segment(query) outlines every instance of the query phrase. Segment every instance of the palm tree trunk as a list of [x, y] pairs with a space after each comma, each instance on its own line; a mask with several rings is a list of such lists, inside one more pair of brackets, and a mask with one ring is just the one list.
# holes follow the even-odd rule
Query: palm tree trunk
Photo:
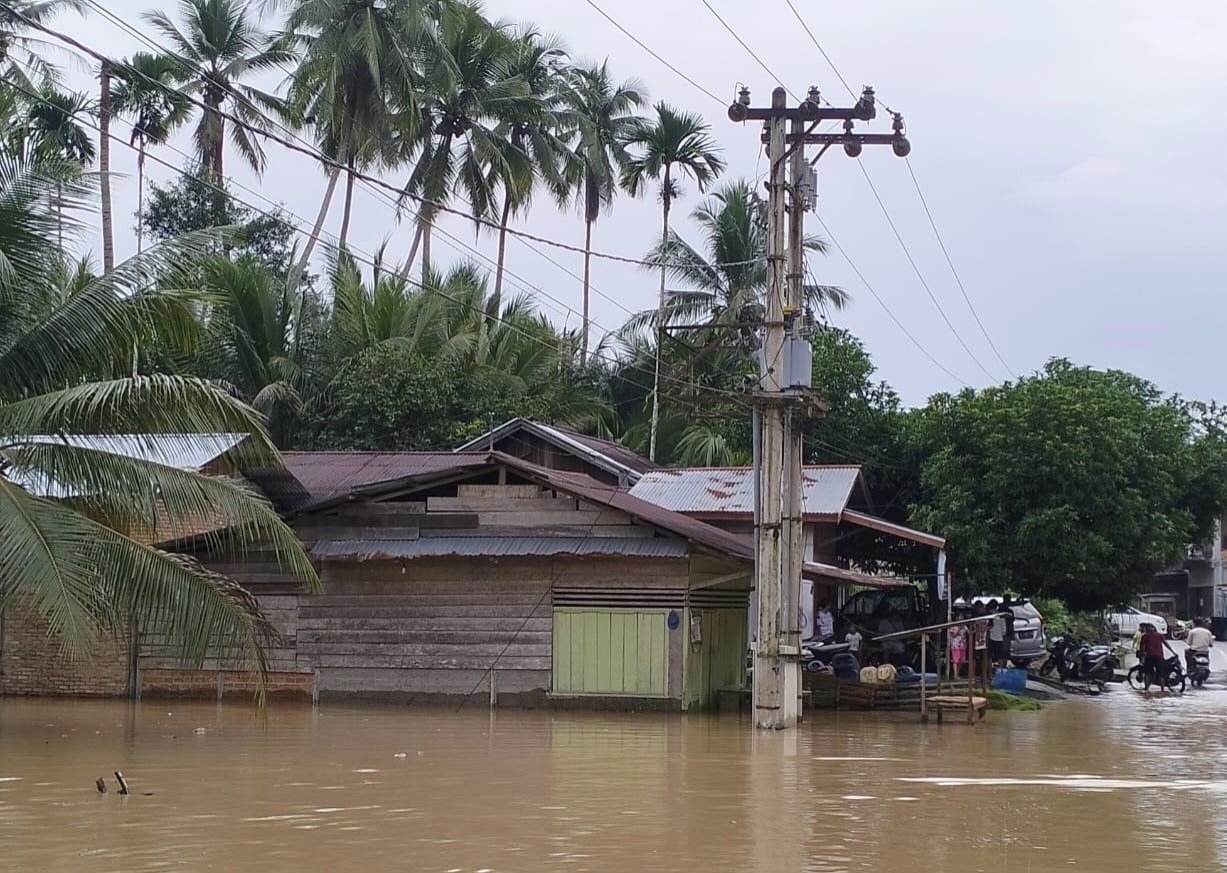
[[587, 364], [590, 333], [589, 306], [590, 302], [590, 277], [591, 241], [593, 221], [589, 220], [586, 223], [582, 307], [582, 327], [581, 364]]
[[408, 279], [412, 266], [415, 261], [422, 238], [422, 225], [418, 224], [415, 229], [414, 235], [409, 252], [406, 259], [399, 272], [399, 278], [403, 280]]
[[114, 250], [110, 172], [110, 97], [111, 75], [107, 64], [102, 62], [100, 77], [99, 128], [99, 158], [103, 263], [104, 274], [109, 274], [114, 268]]
[[346, 189], [343, 214], [343, 218], [340, 231], [339, 244], [342, 249], [345, 248], [348, 233], [351, 214], [353, 190], [354, 186], [354, 169], [352, 159], [348, 164], [346, 179]]
[[[653, 398], [650, 431], [649, 460], [655, 463], [659, 420], [660, 378], [664, 333], [664, 315], [666, 284], [666, 269], [662, 258], [657, 326], [657, 340], [653, 389]], [[671, 201], [671, 168], [666, 163], [663, 181], [662, 195], [663, 209], [662, 256], [667, 247], [669, 228], [669, 217]]]
[[145, 139], [142, 135], [139, 140], [138, 155], [138, 222], [136, 227], [138, 255], [143, 251], [143, 219], [144, 187], [145, 143]]
[[432, 225], [428, 223], [422, 229], [421, 249], [422, 253], [422, 283], [426, 284], [431, 267], [431, 243]]
[[511, 208], [511, 197], [505, 195], [500, 224], [497, 258], [496, 275], [494, 291], [494, 297], [495, 301], [501, 301], [501, 295], [504, 271], [506, 237]]
[[312, 253], [321, 233], [340, 173], [340, 167], [335, 165], [329, 175], [326, 191], [310, 235], [304, 245], [303, 252], [294, 267], [289, 280], [292, 287], [303, 279]]
[[56, 186], [57, 241], [57, 244], [61, 257], [63, 256], [63, 219], [62, 182], [57, 179]]

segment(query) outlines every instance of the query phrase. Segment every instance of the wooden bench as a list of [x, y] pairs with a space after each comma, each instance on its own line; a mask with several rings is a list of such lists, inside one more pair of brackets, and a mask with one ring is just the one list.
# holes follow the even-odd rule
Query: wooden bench
[[927, 699], [927, 705], [936, 711], [938, 723], [943, 723], [945, 710], [960, 710], [966, 714], [968, 723], [973, 725], [975, 721], [985, 719], [988, 703], [987, 698], [978, 696], [971, 697], [948, 695], [938, 695]]

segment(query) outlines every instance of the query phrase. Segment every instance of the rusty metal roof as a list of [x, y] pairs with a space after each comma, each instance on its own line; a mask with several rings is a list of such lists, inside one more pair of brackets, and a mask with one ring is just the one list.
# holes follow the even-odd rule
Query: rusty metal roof
[[437, 472], [482, 462], [488, 453], [430, 452], [331, 452], [292, 451], [283, 453], [286, 469], [308, 492], [313, 503], [349, 494], [354, 488], [425, 473]]
[[679, 558], [688, 555], [687, 540], [674, 538], [610, 537], [485, 536], [473, 537], [441, 536], [415, 539], [319, 540], [310, 548], [313, 557], [367, 560], [449, 556], [476, 557], [582, 555], [606, 555]]
[[[752, 469], [744, 467], [726, 468], [699, 468], [665, 469], [646, 472], [630, 490], [631, 495], [670, 510], [702, 516], [752, 516], [754, 511], [754, 482]], [[859, 466], [807, 466], [804, 471], [805, 489], [804, 511], [807, 517], [836, 520], [847, 507], [858, 484], [861, 473]]]

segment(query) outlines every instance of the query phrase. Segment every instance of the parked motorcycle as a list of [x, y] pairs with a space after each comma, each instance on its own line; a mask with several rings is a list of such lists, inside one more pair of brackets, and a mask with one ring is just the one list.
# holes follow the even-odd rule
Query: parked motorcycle
[[802, 668], [807, 672], [815, 673], [831, 665], [832, 659], [837, 655], [849, 652], [851, 647], [846, 643], [823, 643], [815, 641], [802, 645]]
[[1073, 637], [1054, 637], [1048, 648], [1049, 657], [1040, 668], [1040, 675], [1049, 676], [1055, 669], [1062, 681], [1085, 681], [1099, 686], [1101, 690], [1106, 683], [1113, 680], [1120, 663], [1110, 646], [1102, 645], [1090, 646]]
[[1093, 683], [1102, 690], [1106, 683], [1114, 680], [1120, 664], [1111, 647], [1102, 645], [1092, 646], [1082, 645], [1074, 652], [1075, 672], [1073, 678]]
[[1081, 644], [1076, 638], [1064, 636], [1058, 636], [1051, 639], [1047, 648], [1049, 656], [1041, 666], [1039, 672], [1041, 676], [1050, 676], [1055, 669], [1062, 681], [1068, 680], [1077, 669], [1072, 655]]

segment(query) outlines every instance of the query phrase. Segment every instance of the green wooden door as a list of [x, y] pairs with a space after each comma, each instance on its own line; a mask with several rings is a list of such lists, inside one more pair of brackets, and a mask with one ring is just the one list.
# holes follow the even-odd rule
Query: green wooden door
[[668, 692], [667, 621], [668, 610], [594, 610], [555, 608], [553, 615], [553, 693], [666, 697]]

